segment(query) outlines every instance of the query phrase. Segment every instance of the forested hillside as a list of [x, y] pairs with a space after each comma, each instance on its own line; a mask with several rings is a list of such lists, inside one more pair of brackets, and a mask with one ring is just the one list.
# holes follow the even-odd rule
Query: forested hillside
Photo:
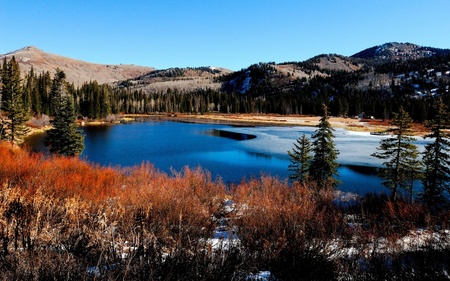
[[[448, 95], [450, 80], [450, 51], [430, 48], [421, 48], [412, 44], [391, 43], [365, 50], [351, 57], [347, 57], [333, 54], [318, 56], [302, 62], [268, 63], [258, 63], [236, 72], [214, 67], [192, 68], [175, 68], [164, 70], [155, 70], [139, 77], [109, 84], [101, 84], [94, 80], [76, 86], [72, 83], [68, 86], [69, 92], [74, 98], [77, 116], [94, 119], [105, 118], [112, 114], [124, 113], [137, 114], [171, 113], [175, 112], [197, 114], [203, 114], [212, 112], [231, 113], [266, 113], [289, 114], [320, 114], [322, 104], [328, 104], [331, 116], [373, 116], [377, 118], [391, 118], [401, 104], [415, 121], [421, 122], [429, 118], [432, 113], [430, 100], [437, 96], [443, 96], [445, 104], [450, 104]], [[31, 116], [44, 114], [52, 116], [50, 89], [52, 82], [51, 74], [47, 71], [37, 72], [32, 68], [21, 81], [23, 96], [23, 104]]]

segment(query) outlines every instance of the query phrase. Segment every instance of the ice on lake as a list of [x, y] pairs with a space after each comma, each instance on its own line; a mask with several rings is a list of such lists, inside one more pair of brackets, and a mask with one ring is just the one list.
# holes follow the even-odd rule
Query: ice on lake
[[[239, 146], [250, 152], [259, 152], [264, 151], [269, 154], [288, 159], [287, 151], [292, 149], [296, 140], [304, 134], [311, 139], [311, 137], [317, 129], [317, 127], [247, 127], [243, 128], [234, 128], [226, 129], [235, 132], [256, 135], [256, 138], [243, 142], [239, 142]], [[374, 167], [382, 167], [383, 160], [370, 156], [377, 151], [381, 139], [391, 137], [384, 135], [372, 135], [368, 132], [354, 132], [339, 128], [336, 128], [334, 132], [335, 138], [334, 140], [336, 149], [339, 151], [338, 162], [342, 165], [369, 166]], [[414, 143], [418, 146], [419, 150], [423, 150], [427, 141], [422, 138], [418, 138]]]

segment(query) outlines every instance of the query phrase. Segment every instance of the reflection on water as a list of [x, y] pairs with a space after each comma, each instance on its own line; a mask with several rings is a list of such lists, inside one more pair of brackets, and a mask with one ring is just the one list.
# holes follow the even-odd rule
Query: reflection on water
[[33, 152], [47, 152], [47, 150], [44, 144], [44, 140], [46, 135], [46, 133], [37, 133], [29, 136], [25, 139], [25, 143], [24, 146], [29, 149]]
[[338, 188], [343, 191], [352, 192], [360, 194], [373, 193], [388, 192], [382, 185], [383, 180], [376, 174], [380, 168], [368, 167], [349, 165], [340, 165], [338, 168], [338, 178], [343, 184]]
[[349, 165], [345, 165], [347, 168], [358, 173], [368, 175], [377, 175], [381, 172], [382, 168], [377, 167], [365, 166]]
[[206, 131], [206, 134], [209, 135], [213, 136], [222, 137], [228, 138], [240, 141], [244, 140], [248, 140], [256, 138], [256, 136], [254, 135], [243, 133], [234, 132], [216, 129], [213, 129], [209, 131]]
[[245, 152], [249, 155], [253, 157], [259, 158], [263, 158], [268, 160], [273, 158], [272, 157], [272, 156], [265, 153], [253, 152], [249, 152], [251, 151], [247, 152]]

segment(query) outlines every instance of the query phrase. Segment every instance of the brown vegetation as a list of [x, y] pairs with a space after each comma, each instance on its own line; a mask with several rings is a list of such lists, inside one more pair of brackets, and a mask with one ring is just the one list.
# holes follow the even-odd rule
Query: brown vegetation
[[[159, 172], [149, 163], [129, 169], [108, 168], [91, 165], [75, 158], [47, 157], [2, 144], [0, 148], [0, 274], [2, 280], [239, 280], [261, 270], [270, 270], [277, 280], [327, 280], [347, 278], [370, 280], [386, 277], [419, 279], [424, 274], [442, 278], [449, 260], [448, 210], [432, 215], [419, 203], [411, 204], [405, 201], [390, 202], [386, 196], [372, 195], [345, 205], [334, 202], [334, 194], [329, 191], [316, 192], [314, 183], [293, 186], [272, 177], [260, 177], [227, 189], [222, 183], [212, 181], [210, 175], [200, 169], [187, 168], [170, 176]], [[219, 227], [238, 237], [238, 243], [227, 246], [213, 245], [209, 240]], [[426, 235], [418, 236], [423, 242], [414, 247], [404, 241], [420, 227]]]
[[[164, 116], [158, 115], [155, 117], [178, 121], [229, 124], [247, 126], [316, 126], [319, 122], [321, 116], [295, 115], [259, 114], [227, 114], [217, 113], [215, 114], [204, 114], [200, 115], [190, 114], [181, 114]], [[380, 132], [388, 130], [391, 127], [390, 120], [372, 119], [366, 119], [343, 117], [330, 117], [329, 121], [333, 128], [341, 128], [352, 131], [365, 132]], [[415, 135], [424, 135], [428, 130], [422, 123], [413, 123], [412, 129]]]

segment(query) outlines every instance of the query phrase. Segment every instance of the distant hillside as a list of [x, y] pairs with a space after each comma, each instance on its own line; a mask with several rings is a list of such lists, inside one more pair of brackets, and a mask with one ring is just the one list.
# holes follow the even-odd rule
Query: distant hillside
[[[432, 58], [450, 56], [450, 49], [441, 49], [429, 47], [423, 47], [409, 43], [400, 43], [392, 42], [366, 49], [350, 57], [334, 54], [322, 54], [302, 62], [288, 62], [279, 64], [271, 63], [261, 63], [252, 65], [245, 69], [228, 75], [222, 79], [222, 90], [241, 94], [252, 93], [260, 93], [262, 89], [266, 94], [293, 91], [302, 87], [304, 83], [315, 77], [340, 77], [343, 84], [345, 81], [353, 83], [352, 87], [356, 89], [366, 89], [370, 87], [389, 88], [393, 79], [402, 74], [407, 75], [412, 71], [425, 75], [428, 79], [429, 87], [434, 88], [436, 83], [430, 83], [430, 81], [438, 82], [430, 74], [442, 75], [448, 71], [448, 65], [445, 58], [441, 61]], [[415, 78], [415, 85], [422, 83]], [[441, 76], [446, 80], [448, 75]]]
[[214, 89], [218, 89], [221, 87], [221, 83], [214, 78], [216, 78], [233, 72], [232, 71], [224, 68], [208, 66], [207, 67], [185, 68], [172, 68], [160, 70], [154, 70], [144, 75], [138, 77], [115, 83], [118, 87], [131, 87], [134, 89], [138, 89], [147, 92], [154, 92], [165, 91], [168, 89], [186, 91], [192, 90], [200, 88], [203, 89], [207, 88]]
[[337, 71], [352, 72], [358, 71], [364, 67], [365, 62], [358, 59], [332, 54], [320, 55], [303, 62], [288, 62], [279, 64], [271, 63], [261, 63], [252, 65], [247, 68], [229, 75], [222, 79], [223, 82], [222, 89], [228, 92], [236, 92], [242, 94], [246, 93], [250, 90], [255, 89], [265, 89], [271, 91], [275, 88], [282, 91], [288, 91], [294, 87], [302, 80], [306, 81], [316, 76], [326, 77]]
[[45, 52], [33, 46], [29, 46], [0, 56], [1, 62], [5, 57], [8, 61], [13, 55], [19, 64], [23, 76], [29, 72], [32, 66], [36, 73], [46, 72], [55, 73], [56, 67], [66, 72], [67, 80], [76, 86], [80, 86], [85, 82], [96, 80], [101, 84], [124, 80], [140, 76], [154, 70], [154, 68], [134, 65], [106, 65], [91, 63], [66, 57]]
[[450, 49], [441, 49], [429, 47], [425, 47], [417, 45], [410, 43], [403, 43], [391, 42], [376, 46], [366, 49], [351, 56], [353, 58], [359, 58], [369, 60], [373, 60], [378, 62], [399, 61], [413, 60], [417, 59], [430, 57], [434, 55], [443, 55], [450, 54]]

